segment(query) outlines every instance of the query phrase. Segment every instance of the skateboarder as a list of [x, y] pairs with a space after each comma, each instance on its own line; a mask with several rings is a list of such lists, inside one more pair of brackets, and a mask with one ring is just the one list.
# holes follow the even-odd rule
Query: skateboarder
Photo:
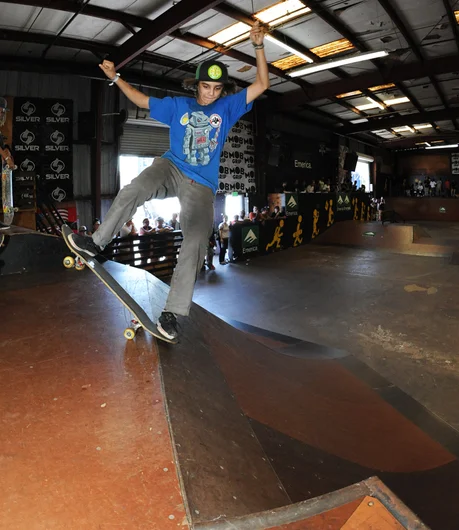
[[116, 83], [125, 96], [139, 107], [149, 109], [151, 117], [170, 126], [170, 150], [160, 158], [155, 158], [153, 164], [119, 192], [113, 204], [96, 233], [90, 239], [75, 234], [69, 244], [78, 250], [93, 256], [106, 246], [127, 220], [133, 217], [138, 207], [148, 200], [177, 196], [181, 203], [180, 221], [184, 237], [166, 305], [157, 323], [157, 330], [168, 339], [176, 339], [178, 335], [175, 315], [188, 316], [191, 304], [195, 281], [204, 260], [209, 239], [212, 230], [214, 197], [217, 190], [220, 156], [227, 134], [238, 119], [252, 108], [252, 102], [269, 87], [269, 78], [263, 43], [264, 37], [263, 29], [256, 22], [249, 35], [255, 50], [257, 65], [256, 79], [249, 87], [234, 95], [235, 83], [229, 80], [227, 69], [223, 63], [215, 60], [207, 60], [199, 65], [194, 79], [185, 81], [183, 85], [195, 92], [195, 97], [167, 97], [160, 99], [147, 96], [124, 81], [115, 70], [113, 63], [106, 60], [99, 66], [112, 83]]
[[[5, 142], [5, 138], [2, 134], [0, 130], [0, 149], [1, 169], [6, 168], [13, 170], [15, 167], [14, 160], [9, 148]], [[6, 114], [9, 109], [7, 107], [7, 103], [6, 98], [0, 97], [0, 129], [2, 128], [6, 121]], [[9, 225], [0, 222], [0, 230], [4, 230], [10, 228]]]

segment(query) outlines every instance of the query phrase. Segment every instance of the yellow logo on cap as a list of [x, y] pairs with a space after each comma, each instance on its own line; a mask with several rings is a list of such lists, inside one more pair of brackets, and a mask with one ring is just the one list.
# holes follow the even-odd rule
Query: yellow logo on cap
[[221, 68], [217, 65], [213, 65], [209, 67], [208, 72], [208, 76], [212, 79], [216, 80], [221, 78], [223, 73]]

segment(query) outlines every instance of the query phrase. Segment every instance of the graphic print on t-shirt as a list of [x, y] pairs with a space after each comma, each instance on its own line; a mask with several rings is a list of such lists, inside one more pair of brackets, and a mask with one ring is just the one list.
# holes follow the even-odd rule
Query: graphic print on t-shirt
[[[214, 151], [218, 143], [218, 137], [222, 122], [222, 118], [217, 114], [212, 114], [209, 118], [203, 111], [194, 111], [188, 118], [188, 113], [181, 118], [180, 123], [186, 126], [183, 144], [183, 152], [186, 157], [185, 161], [191, 165], [196, 166], [200, 165], [205, 166], [209, 164], [210, 160], [209, 152]], [[211, 139], [212, 130], [216, 131]]]

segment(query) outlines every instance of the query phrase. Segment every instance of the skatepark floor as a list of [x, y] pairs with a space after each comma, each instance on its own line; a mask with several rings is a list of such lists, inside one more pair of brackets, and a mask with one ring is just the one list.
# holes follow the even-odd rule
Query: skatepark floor
[[[343, 349], [357, 357], [459, 431], [459, 325], [459, 266], [451, 264], [450, 259], [396, 254], [378, 250], [330, 246], [306, 245], [251, 260], [247, 263], [216, 265], [216, 271], [201, 272], [193, 299], [212, 313], [269, 330], [326, 346]], [[443, 232], [440, 223], [426, 223], [422, 226], [439, 242], [443, 238], [450, 243], [459, 239], [458, 225], [450, 226], [448, 232]]]

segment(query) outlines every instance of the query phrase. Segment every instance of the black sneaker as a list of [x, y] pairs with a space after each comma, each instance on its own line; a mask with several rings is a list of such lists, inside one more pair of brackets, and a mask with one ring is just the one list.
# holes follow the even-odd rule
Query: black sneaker
[[93, 240], [91, 236], [83, 236], [79, 234], [72, 233], [68, 235], [67, 240], [71, 247], [80, 252], [83, 252], [89, 256], [94, 257], [101, 252], [101, 248], [96, 245]]
[[5, 224], [2, 222], [0, 222], [0, 230], [6, 230], [10, 228], [10, 225]]
[[157, 324], [157, 328], [161, 335], [162, 335], [169, 340], [173, 341], [178, 338], [177, 323], [176, 317], [173, 313], [164, 311], [159, 318]]

